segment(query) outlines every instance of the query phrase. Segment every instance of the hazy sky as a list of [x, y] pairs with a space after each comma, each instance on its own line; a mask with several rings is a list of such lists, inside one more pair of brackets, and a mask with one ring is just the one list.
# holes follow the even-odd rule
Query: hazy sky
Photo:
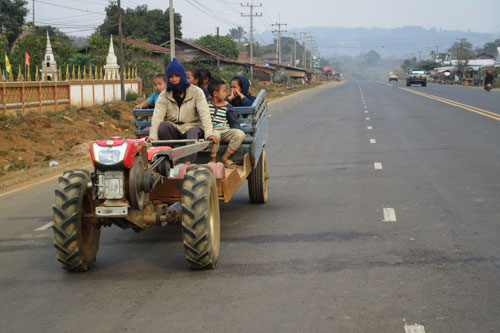
[[[255, 12], [263, 16], [255, 18], [254, 27], [257, 32], [275, 29], [270, 25], [279, 21], [288, 25], [281, 29], [291, 29], [312, 26], [375, 27], [395, 27], [407, 25], [420, 25], [426, 28], [431, 27], [493, 33], [500, 35], [500, 0], [410, 0], [348, 0], [344, 1], [326, 0], [263, 0], [261, 8], [255, 8]], [[241, 12], [249, 13], [249, 9], [241, 7], [240, 2], [232, 0], [174, 0], [174, 7], [183, 17], [183, 36], [188, 37], [196, 37], [209, 33], [215, 33], [215, 27], [219, 26], [223, 35], [231, 28], [241, 24], [248, 32], [249, 18], [241, 17]], [[105, 8], [109, 1], [95, 0], [67, 0], [63, 2], [54, 0], [35, 0], [35, 20], [38, 25], [53, 25], [70, 34], [83, 36], [91, 34], [94, 28], [103, 22]], [[122, 0], [122, 7], [134, 7], [145, 4], [150, 8], [157, 8], [165, 10], [168, 6], [169, 0]], [[30, 10], [28, 21], [32, 20], [32, 0], [27, 0]], [[262, 3], [255, 1], [255, 5]]]

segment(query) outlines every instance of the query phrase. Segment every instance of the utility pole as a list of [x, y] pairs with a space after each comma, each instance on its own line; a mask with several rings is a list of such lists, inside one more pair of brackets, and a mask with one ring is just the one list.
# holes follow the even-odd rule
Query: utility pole
[[419, 54], [419, 62], [421, 62], [421, 55], [423, 51], [417, 51]]
[[250, 17], [250, 69], [250, 79], [253, 80], [253, 18], [254, 16], [259, 17], [257, 16], [262, 16], [262, 13], [258, 14], [253, 12], [254, 8], [258, 7], [262, 7], [262, 2], [258, 5], [254, 5], [253, 2], [251, 4], [247, 3], [246, 5], [242, 4], [241, 3], [241, 7], [248, 8], [250, 8], [250, 14], [247, 14], [241, 13], [242, 18], [243, 17]]
[[217, 56], [217, 69], [219, 69], [220, 63], [220, 55], [219, 57], [220, 52], [219, 35], [219, 27], [217, 27], [216, 30], [217, 35], [216, 40]]
[[291, 33], [294, 37], [294, 41], [292, 57], [292, 66], [295, 67], [296, 65], [296, 45], [297, 33]]
[[33, 30], [35, 26], [35, 0], [31, 0], [33, 1], [32, 5], [33, 9], [32, 7], [33, 22]]
[[277, 30], [274, 30], [273, 33], [277, 33], [278, 35], [277, 39], [278, 57], [278, 64], [281, 65], [281, 57], [282, 59], [281, 50], [281, 32], [288, 32], [285, 30], [281, 30], [281, 26], [285, 26], [288, 24], [286, 24], [278, 22], [274, 24], [272, 24], [272, 26], [276, 26], [278, 27]]
[[122, 31], [121, 10], [121, 0], [117, 0], [118, 10], [118, 27], [119, 39], [120, 61], [120, 80], [121, 96], [121, 100], [124, 101], [126, 97], [125, 95], [124, 74], [124, 57], [123, 50], [122, 35]]
[[174, 15], [173, 0], [169, 0], [169, 10], [170, 36], [170, 40], [171, 60], [176, 57], [175, 46], [175, 40]]
[[303, 37], [303, 55], [302, 68], [306, 68], [306, 62], [307, 44], [307, 32], [300, 32], [300, 33]]
[[313, 46], [314, 38], [311, 36], [307, 36], [306, 39], [307, 39], [309, 43], [310, 55], [310, 69], [314, 68], [313, 67], [313, 51], [314, 47]]

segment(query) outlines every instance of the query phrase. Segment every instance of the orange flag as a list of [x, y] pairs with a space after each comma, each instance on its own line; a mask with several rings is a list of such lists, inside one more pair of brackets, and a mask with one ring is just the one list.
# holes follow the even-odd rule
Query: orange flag
[[30, 62], [29, 61], [30, 57], [28, 53], [25, 51], [25, 64], [26, 66], [30, 66]]

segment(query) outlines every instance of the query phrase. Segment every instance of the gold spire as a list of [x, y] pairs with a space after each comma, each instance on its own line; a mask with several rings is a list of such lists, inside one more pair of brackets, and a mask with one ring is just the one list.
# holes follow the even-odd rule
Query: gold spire
[[35, 81], [37, 81], [38, 83], [39, 79], [39, 74], [38, 65], [36, 65], [35, 77]]
[[78, 65], [77, 78], [79, 80], [81, 80], [81, 74], [80, 65]]
[[61, 66], [59, 66], [58, 75], [58, 81], [62, 81], [62, 77]]
[[19, 63], [18, 71], [18, 75], [17, 80], [18, 82], [22, 82], [23, 80], [23, 75], [21, 70], [21, 66]]
[[65, 76], [65, 80], [68, 81], [69, 81], [69, 64], [67, 64]]

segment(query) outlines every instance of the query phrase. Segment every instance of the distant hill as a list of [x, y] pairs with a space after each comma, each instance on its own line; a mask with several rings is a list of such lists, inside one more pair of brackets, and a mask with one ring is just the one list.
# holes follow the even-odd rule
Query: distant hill
[[[394, 57], [401, 58], [408, 57], [410, 53], [414, 53], [418, 57], [417, 51], [422, 51], [422, 58], [427, 57], [432, 49], [435, 51], [437, 46], [441, 52], [446, 50], [459, 38], [465, 38], [476, 47], [482, 46], [487, 42], [492, 41], [499, 37], [492, 34], [467, 31], [450, 30], [436, 29], [437, 28], [426, 29], [420, 26], [407, 26], [395, 28], [353, 28], [335, 27], [308, 27], [300, 29], [291, 29], [290, 32], [297, 32], [301, 31], [309, 33], [316, 38], [317, 44], [320, 52], [322, 56], [326, 57], [334, 55], [356, 55], [374, 50], [384, 57]], [[259, 42], [272, 43], [274, 36], [271, 31], [267, 31], [258, 35], [255, 40]]]

